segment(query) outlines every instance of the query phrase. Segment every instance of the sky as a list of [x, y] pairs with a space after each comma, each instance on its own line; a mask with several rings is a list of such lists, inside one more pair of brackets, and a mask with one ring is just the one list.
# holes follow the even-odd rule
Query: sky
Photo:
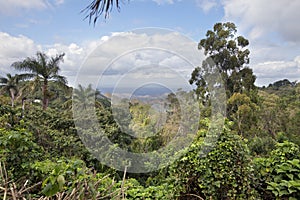
[[[37, 51], [41, 51], [50, 56], [65, 52], [64, 62], [60, 65], [62, 75], [66, 76], [70, 85], [78, 84], [78, 74], [85, 74], [84, 79], [103, 84], [111, 81], [121, 83], [128, 78], [133, 81], [132, 75], [141, 74], [139, 68], [144, 67], [143, 73], [150, 74], [148, 68], [155, 64], [155, 70], [159, 70], [161, 77], [170, 77], [170, 73], [173, 69], [184, 77], [188, 76], [193, 68], [187, 63], [183, 64], [182, 58], [194, 53], [197, 48], [197, 42], [204, 38], [207, 30], [211, 29], [216, 22], [234, 22], [238, 29], [238, 34], [242, 35], [250, 41], [250, 66], [257, 77], [256, 85], [261, 86], [286, 78], [292, 81], [300, 80], [300, 28], [299, 24], [300, 14], [300, 0], [177, 0], [141, 0], [121, 1], [120, 10], [113, 9], [108, 18], [100, 17], [95, 25], [89, 22], [81, 11], [92, 1], [74, 0], [0, 0], [0, 75], [4, 76], [7, 73], [16, 73], [10, 66], [13, 62], [22, 60], [26, 58], [35, 56]], [[91, 55], [96, 55], [95, 50], [109, 60], [103, 61], [96, 60], [93, 64], [87, 66], [91, 59]], [[112, 77], [117, 70], [119, 77], [124, 74], [125, 66], [136, 66], [127, 70], [127, 75], [118, 80]], [[152, 29], [142, 29], [146, 27], [156, 27], [155, 32], [164, 36], [164, 41], [157, 35], [150, 33]], [[152, 49], [144, 50], [151, 45], [156, 49], [166, 47], [167, 52], [160, 49], [156, 52]], [[110, 76], [99, 81], [100, 74]], [[145, 48], [142, 50], [134, 51], [135, 48]], [[107, 65], [99, 67], [99, 63]], [[157, 68], [157, 66], [165, 66], [165, 68]], [[109, 59], [115, 61], [110, 64]], [[132, 31], [138, 29], [142, 32]], [[168, 47], [161, 45], [167, 43]], [[179, 75], [173, 73], [175, 78]], [[173, 33], [177, 31], [180, 35]], [[179, 64], [184, 67], [180, 69]], [[122, 65], [126, 61], [127, 65]]]

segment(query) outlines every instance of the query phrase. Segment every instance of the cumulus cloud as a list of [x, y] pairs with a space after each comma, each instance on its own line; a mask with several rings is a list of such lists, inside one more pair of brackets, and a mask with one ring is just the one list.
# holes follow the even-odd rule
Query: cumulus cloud
[[291, 80], [291, 81], [300, 80], [300, 56], [296, 56], [293, 61], [268, 61], [260, 63], [257, 64], [252, 66], [255, 74], [259, 77], [257, 84], [261, 86], [266, 85], [285, 78]]
[[36, 52], [41, 50], [41, 46], [37, 44], [32, 40], [22, 35], [16, 36], [12, 36], [7, 33], [1, 32], [0, 33], [0, 71], [3, 73], [7, 73], [11, 71], [10, 65], [14, 62], [19, 60], [21, 58], [25, 58], [30, 56], [35, 55]]
[[22, 60], [26, 58], [35, 56], [37, 51], [43, 51], [50, 57], [54, 56], [65, 52], [64, 61], [60, 66], [62, 75], [66, 76], [70, 85], [75, 86], [79, 83], [84, 85], [91, 83], [95, 86], [98, 84], [102, 86], [112, 86], [120, 80], [120, 78], [126, 76], [131, 84], [126, 86], [133, 85], [139, 82], [148, 81], [158, 82], [163, 80], [168, 82], [172, 85], [178, 85], [178, 76], [184, 77], [187, 83], [188, 78], [194, 67], [200, 65], [204, 56], [197, 48], [196, 43], [185, 37], [177, 33], [171, 32], [154, 33], [151, 31], [142, 32], [114, 33], [109, 36], [104, 36], [97, 40], [86, 42], [81, 44], [75, 43], [64, 44], [60, 43], [45, 45], [36, 44], [33, 40], [24, 36], [14, 36], [1, 32], [0, 35], [0, 42], [1, 46], [0, 53], [0, 67], [1, 73], [11, 71], [10, 65], [14, 62]]
[[204, 56], [197, 48], [197, 44], [189, 39], [175, 32], [161, 31], [156, 32], [152, 30], [148, 30], [141, 31], [139, 30], [135, 32], [112, 34], [114, 35], [101, 45], [91, 54], [82, 67], [77, 80], [81, 83], [87, 80], [86, 76], [90, 76], [95, 75], [94, 79], [88, 79], [95, 82], [97, 75], [97, 84], [101, 87], [112, 87], [122, 79], [126, 78], [127, 82], [123, 81], [120, 87], [127, 87], [136, 86], [141, 83], [146, 82], [154, 82], [158, 83], [163, 81], [165, 86], [166, 82], [173, 86], [177, 85], [178, 88], [187, 88], [182, 86], [183, 82], [178, 81], [180, 76], [184, 81], [184, 84], [188, 84], [189, 75], [195, 67], [200, 65]]
[[52, 57], [58, 54], [65, 53], [63, 67], [64, 65], [64, 71], [67, 71], [74, 70], [74, 67], [80, 67], [78, 66], [82, 61], [84, 56], [83, 51], [84, 51], [82, 47], [80, 47], [76, 44], [74, 43], [72, 43], [68, 45], [60, 44], [55, 44], [47, 47], [46, 54], [51, 57]]
[[[54, 56], [58, 54], [65, 53], [64, 60], [64, 61], [61, 65], [62, 75], [66, 76], [70, 85], [73, 86], [74, 83], [76, 78], [77, 73], [79, 70], [82, 64], [90, 53], [99, 45], [105, 41], [107, 37], [102, 37], [102, 38], [95, 40], [86, 42], [82, 44], [78, 44], [74, 43], [66, 44], [57, 43], [52, 45], [48, 45], [44, 47], [44, 50], [48, 56]], [[92, 80], [89, 78], [95, 75], [93, 70], [91, 69], [90, 73], [91, 74], [87, 75], [87, 80]]]
[[256, 39], [262, 37], [266, 38], [275, 32], [278, 33], [278, 36], [287, 41], [294, 42], [300, 42], [300, 35], [299, 37], [300, 29], [298, 19], [300, 18], [300, 14], [299, 9], [300, 5], [300, 1], [296, 0], [288, 0], [290, 1], [280, 0], [276, 1], [272, 0], [242, 0], [244, 1], [236, 0], [223, 0], [222, 3], [224, 7], [225, 14], [224, 19], [233, 20], [237, 22], [244, 30], [248, 30], [250, 33], [251, 39]]
[[4, 32], [0, 32], [0, 69], [1, 75], [8, 73], [15, 73], [15, 71], [10, 67], [13, 62], [20, 61], [28, 57], [34, 57], [38, 51], [44, 52], [50, 57], [54, 56], [58, 54], [65, 53], [64, 61], [61, 65], [62, 74], [68, 77], [70, 84], [74, 83], [74, 78], [77, 72], [87, 55], [92, 51], [101, 43], [105, 40], [105, 38], [91, 41], [83, 44], [77, 44], [73, 43], [67, 44], [62, 44], [58, 43], [50, 45], [41, 45], [36, 43], [31, 39], [23, 35], [13, 36], [9, 34]]
[[298, 9], [300, 6], [300, 1], [296, 0], [292, 0], [288, 1], [282, 0], [275, 1], [271, 0], [242, 0], [220, 0], [224, 8], [224, 21], [232, 21], [236, 23], [240, 32], [250, 40], [251, 60], [251, 66], [257, 76], [257, 85], [266, 85], [269, 83], [280, 79], [287, 78], [292, 80], [299, 79], [300, 76], [299, 65], [296, 61], [299, 54], [300, 34], [300, 29], [298, 20], [300, 16]]

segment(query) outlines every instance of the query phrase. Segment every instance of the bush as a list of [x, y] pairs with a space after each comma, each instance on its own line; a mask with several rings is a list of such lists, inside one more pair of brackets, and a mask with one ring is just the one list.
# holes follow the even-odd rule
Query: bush
[[291, 200], [300, 198], [300, 152], [299, 148], [296, 144], [286, 141], [285, 142], [276, 144], [276, 149], [271, 152], [269, 158], [257, 158], [254, 160], [256, 172], [257, 182], [257, 189], [263, 199], [287, 199]]
[[30, 164], [34, 162], [40, 158], [43, 154], [43, 149], [37, 145], [34, 141], [33, 134], [29, 132], [24, 129], [14, 130], [8, 130], [0, 129], [0, 151], [1, 161], [5, 162], [8, 172], [12, 174], [12, 179], [16, 180], [24, 176], [32, 178], [30, 171]]
[[249, 151], [245, 143], [240, 136], [232, 132], [227, 127], [221, 134], [213, 150], [207, 154], [207, 156], [203, 158], [200, 157], [199, 153], [203, 144], [201, 136], [196, 142], [192, 144], [187, 153], [175, 164], [171, 167], [173, 180], [178, 183], [176, 193], [179, 189], [181, 194], [181, 199], [186, 199], [188, 195], [191, 199], [192, 196], [199, 196], [205, 199], [255, 199], [256, 194], [252, 186], [254, 182], [253, 171], [249, 155]]

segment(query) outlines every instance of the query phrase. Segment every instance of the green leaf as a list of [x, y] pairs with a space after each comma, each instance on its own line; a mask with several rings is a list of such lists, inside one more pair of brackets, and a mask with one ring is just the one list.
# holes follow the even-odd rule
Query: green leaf
[[57, 184], [52, 185], [51, 183], [48, 183], [44, 189], [43, 188], [42, 193], [49, 197], [55, 195], [59, 190], [59, 188]]
[[293, 180], [294, 179], [294, 175], [292, 174], [286, 174], [290, 180]]
[[289, 197], [289, 199], [287, 200], [297, 200], [297, 198], [293, 197]]
[[57, 178], [58, 185], [60, 190], [62, 189], [65, 183], [65, 179], [63, 175], [59, 175]]
[[286, 190], [280, 190], [279, 192], [279, 196], [280, 196], [291, 194]]
[[219, 189], [221, 185], [221, 181], [216, 181], [214, 184], [215, 184]]

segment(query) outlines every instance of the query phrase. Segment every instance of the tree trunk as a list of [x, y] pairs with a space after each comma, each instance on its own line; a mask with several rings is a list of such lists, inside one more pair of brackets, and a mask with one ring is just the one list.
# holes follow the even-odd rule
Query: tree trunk
[[15, 93], [14, 89], [11, 88], [10, 90], [11, 100], [11, 104], [13, 108], [14, 106]]
[[42, 87], [43, 100], [42, 104], [43, 102], [43, 110], [46, 110], [48, 106], [48, 81], [49, 80], [45, 79]]
[[25, 103], [26, 99], [24, 96], [22, 99], [22, 119], [24, 117], [25, 109]]

